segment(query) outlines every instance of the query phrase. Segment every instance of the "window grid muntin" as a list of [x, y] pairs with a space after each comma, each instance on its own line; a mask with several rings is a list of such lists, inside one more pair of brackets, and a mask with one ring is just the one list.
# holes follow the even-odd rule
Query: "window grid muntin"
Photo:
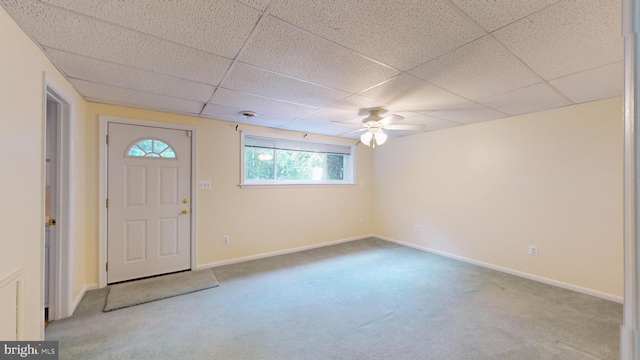
[[165, 159], [177, 159], [177, 154], [173, 148], [168, 142], [154, 138], [143, 138], [135, 141], [128, 147], [125, 156], [128, 157], [139, 157]]

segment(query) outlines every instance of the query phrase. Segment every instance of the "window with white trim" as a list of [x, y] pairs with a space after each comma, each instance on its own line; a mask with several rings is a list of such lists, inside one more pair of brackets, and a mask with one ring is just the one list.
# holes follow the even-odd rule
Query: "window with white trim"
[[353, 147], [349, 145], [311, 142], [246, 134], [242, 134], [242, 184], [276, 185], [281, 184], [353, 184]]

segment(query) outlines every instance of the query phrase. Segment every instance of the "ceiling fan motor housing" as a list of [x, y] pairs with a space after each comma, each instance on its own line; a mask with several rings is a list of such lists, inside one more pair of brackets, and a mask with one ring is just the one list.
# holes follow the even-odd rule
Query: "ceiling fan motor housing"
[[377, 122], [383, 119], [379, 114], [380, 110], [381, 109], [373, 109], [371, 110], [370, 111], [370, 115], [364, 119], [363, 118], [363, 123], [368, 124], [368, 123]]

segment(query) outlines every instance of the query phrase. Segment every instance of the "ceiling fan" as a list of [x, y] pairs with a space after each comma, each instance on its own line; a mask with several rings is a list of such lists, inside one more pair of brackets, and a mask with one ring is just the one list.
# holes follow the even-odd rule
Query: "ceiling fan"
[[367, 131], [361, 135], [360, 139], [362, 143], [373, 148], [386, 142], [388, 136], [387, 135], [384, 130], [424, 130], [427, 125], [404, 125], [396, 124], [394, 123], [404, 119], [404, 117], [398, 115], [392, 114], [384, 117], [379, 114], [385, 110], [383, 110], [378, 108], [369, 110], [370, 115], [362, 120], [362, 128], [351, 132]]

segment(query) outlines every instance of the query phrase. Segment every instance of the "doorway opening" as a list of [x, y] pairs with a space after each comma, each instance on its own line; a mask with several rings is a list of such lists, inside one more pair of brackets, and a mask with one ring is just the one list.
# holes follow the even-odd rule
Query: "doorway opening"
[[43, 287], [43, 307], [44, 327], [50, 321], [61, 319], [71, 315], [71, 282], [70, 229], [71, 225], [70, 196], [71, 183], [70, 168], [70, 124], [71, 104], [60, 90], [45, 76], [44, 113], [44, 170], [43, 189], [44, 197], [43, 212], [44, 216], [43, 223], [44, 228], [43, 265], [44, 272]]

